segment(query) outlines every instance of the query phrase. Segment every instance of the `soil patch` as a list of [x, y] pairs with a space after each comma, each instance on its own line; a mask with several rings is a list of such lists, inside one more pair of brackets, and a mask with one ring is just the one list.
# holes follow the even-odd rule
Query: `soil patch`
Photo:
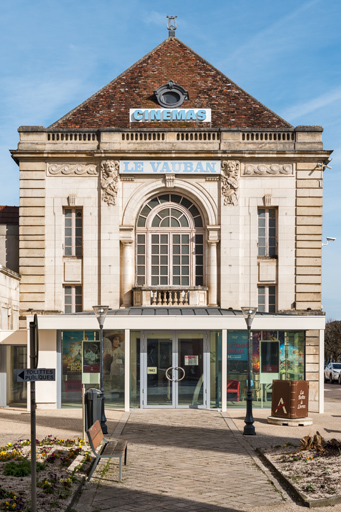
[[341, 442], [334, 439], [330, 441], [325, 441], [317, 431], [316, 435], [309, 440], [307, 436], [301, 440], [301, 446], [294, 446], [290, 444], [279, 446], [263, 452], [266, 457], [272, 464], [303, 497], [306, 501], [325, 500], [332, 499], [333, 502], [339, 495], [341, 500]]

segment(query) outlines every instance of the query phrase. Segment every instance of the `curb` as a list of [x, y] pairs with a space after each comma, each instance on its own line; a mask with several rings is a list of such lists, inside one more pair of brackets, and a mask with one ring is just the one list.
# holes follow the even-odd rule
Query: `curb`
[[341, 503], [341, 495], [338, 495], [327, 498], [322, 498], [314, 500], [309, 500], [306, 495], [300, 492], [276, 467], [273, 463], [269, 460], [264, 452], [258, 448], [255, 449], [260, 458], [268, 465], [269, 465], [276, 475], [277, 477], [283, 484], [287, 486], [296, 498], [299, 501], [305, 506], [310, 508], [330, 506]]
[[[292, 499], [283, 487], [273, 475], [267, 466], [263, 463], [263, 459], [258, 456], [257, 457], [258, 453], [247, 441], [237, 427], [230, 416], [226, 416], [227, 413], [223, 412], [225, 413], [221, 413], [222, 417], [236, 439], [239, 443], [247, 452], [254, 462], [258, 467], [267, 477], [276, 490], [282, 495], [283, 501], [287, 503], [292, 502]], [[255, 450], [257, 453], [255, 456]]]
[[72, 496], [70, 501], [65, 510], [65, 512], [69, 512], [72, 508], [82, 489], [85, 481], [86, 480], [86, 476], [82, 476], [80, 481], [75, 491]]

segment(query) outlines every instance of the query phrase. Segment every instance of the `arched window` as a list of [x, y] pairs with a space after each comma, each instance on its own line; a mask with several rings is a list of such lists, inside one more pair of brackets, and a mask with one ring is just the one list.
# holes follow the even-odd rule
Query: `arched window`
[[164, 194], [153, 198], [142, 207], [137, 219], [136, 234], [136, 284], [151, 286], [203, 286], [204, 257], [203, 253], [204, 241], [204, 230], [202, 217], [198, 209], [191, 201], [184, 197], [176, 194]]

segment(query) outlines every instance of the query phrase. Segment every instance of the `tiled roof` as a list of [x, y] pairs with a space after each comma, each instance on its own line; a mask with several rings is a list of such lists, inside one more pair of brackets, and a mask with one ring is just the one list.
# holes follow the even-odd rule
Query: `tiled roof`
[[19, 224], [19, 207], [15, 206], [7, 206], [5, 205], [1, 206], [0, 204], [0, 224]]
[[[49, 127], [50, 128], [90, 128], [94, 129], [105, 128], [130, 128], [129, 108], [160, 108], [154, 95], [155, 89], [171, 80], [189, 92], [189, 100], [183, 104], [181, 108], [212, 108], [212, 117], [211, 128], [243, 128], [288, 129], [292, 126], [270, 110], [238, 86], [177, 38], [169, 38], [86, 101]], [[175, 128], [185, 127], [190, 129], [206, 126], [197, 122], [186, 123], [182, 122], [150, 123], [134, 123], [134, 128], [158, 128], [162, 127]]]

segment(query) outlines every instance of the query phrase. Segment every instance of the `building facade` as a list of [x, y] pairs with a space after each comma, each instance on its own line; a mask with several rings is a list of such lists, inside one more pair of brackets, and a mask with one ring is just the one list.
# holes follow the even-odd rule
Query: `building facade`
[[92, 305], [105, 304], [111, 307], [104, 325], [104, 382], [107, 407], [227, 407], [244, 405], [247, 368], [247, 330], [241, 307], [257, 306], [258, 310], [252, 326], [252, 357], [254, 406], [270, 407], [273, 379], [309, 380], [310, 388], [310, 411], [323, 411], [323, 347], [324, 317], [321, 304], [321, 268], [323, 171], [331, 152], [323, 149], [321, 126], [292, 126], [251, 96], [172, 35], [159, 46], [78, 107], [49, 127], [19, 127], [19, 147], [11, 153], [20, 170], [19, 258], [21, 329], [25, 332], [33, 312], [38, 313], [40, 332], [39, 367], [56, 368], [57, 382], [37, 386], [38, 407], [80, 406], [82, 386], [92, 387], [99, 382], [99, 332]]

